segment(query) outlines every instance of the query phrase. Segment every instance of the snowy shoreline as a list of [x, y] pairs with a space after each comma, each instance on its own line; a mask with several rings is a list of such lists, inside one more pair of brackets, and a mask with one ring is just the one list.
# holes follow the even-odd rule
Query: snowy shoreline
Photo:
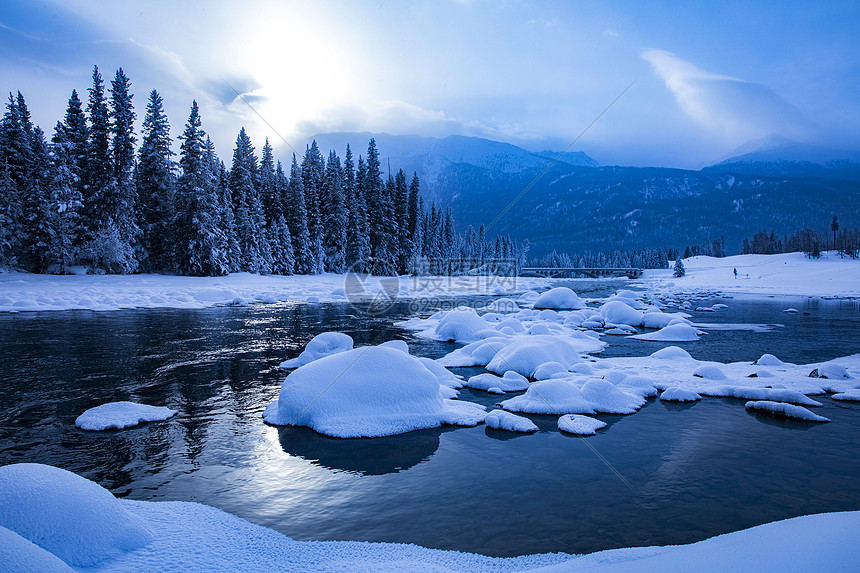
[[[271, 276], [237, 273], [222, 277], [187, 277], [166, 275], [38, 275], [12, 272], [0, 274], [0, 312], [76, 310], [109, 310], [162, 308], [199, 309], [220, 306], [284, 302], [307, 303], [330, 302], [348, 302], [356, 290], [368, 298], [387, 297], [399, 300], [476, 295], [509, 295], [528, 290], [548, 288], [556, 279], [515, 277], [370, 277], [362, 282], [349, 275], [324, 274], [320, 275]], [[646, 270], [642, 279], [630, 281], [630, 287], [643, 287], [658, 294], [677, 293], [711, 293], [769, 296], [773, 295], [860, 299], [860, 261], [827, 252], [818, 259], [810, 260], [801, 253], [770, 255], [740, 255], [722, 258], [700, 256], [685, 259], [686, 277], [674, 278], [670, 269]], [[738, 269], [738, 278], [734, 278], [733, 269]], [[569, 281], [594, 279], [563, 279]]]
[[[833, 252], [824, 252], [819, 259], [810, 259], [801, 253], [788, 253], [772, 255], [738, 255], [721, 258], [698, 256], [683, 260], [687, 275], [679, 278], [674, 277], [672, 269], [646, 270], [639, 283], [655, 293], [708, 292], [733, 295], [818, 297], [846, 299], [860, 298], [860, 260], [841, 256]], [[736, 268], [738, 277], [733, 274]]]
[[378, 572], [429, 571], [440, 572], [471, 571], [497, 572], [534, 571], [549, 573], [576, 571], [682, 571], [719, 572], [731, 570], [779, 571], [848, 570], [860, 559], [860, 511], [815, 514], [783, 520], [717, 536], [686, 545], [621, 548], [580, 555], [549, 553], [499, 559], [472, 553], [431, 549], [409, 544], [340, 541], [336, 542], [299, 541], [207, 505], [189, 502], [156, 502], [121, 500], [97, 484], [65, 470], [39, 464], [14, 464], [0, 468], [0, 562], [11, 570], [68, 572], [84, 569], [88, 571], [374, 571]]

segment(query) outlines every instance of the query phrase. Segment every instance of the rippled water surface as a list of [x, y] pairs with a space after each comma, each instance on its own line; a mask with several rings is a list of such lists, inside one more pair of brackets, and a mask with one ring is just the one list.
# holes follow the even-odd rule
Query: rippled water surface
[[[94, 480], [123, 497], [146, 500], [177, 500], [205, 502], [299, 539], [343, 539], [402, 542], [495, 555], [513, 555], [546, 551], [585, 552], [620, 546], [684, 543], [774, 520], [809, 513], [860, 508], [860, 405], [835, 402], [825, 395], [817, 412], [834, 420], [829, 424], [789, 422], [746, 412], [740, 399], [709, 398], [689, 406], [665, 404], [653, 399], [634, 416], [598, 416], [610, 426], [591, 439], [558, 433], [554, 416], [530, 416], [542, 430], [523, 436], [480, 427], [425, 430], [388, 438], [353, 440], [330, 439], [303, 428], [276, 428], [263, 424], [260, 413], [278, 394], [283, 375], [276, 365], [298, 353], [313, 335], [330, 329], [349, 333], [360, 345], [402, 337], [416, 354], [437, 358], [456, 346], [416, 339], [391, 323], [409, 314], [408, 304], [398, 305], [391, 316], [371, 318], [346, 305], [327, 304], [306, 306], [280, 305], [202, 310], [25, 313], [0, 317], [0, 464], [28, 461], [55, 464]], [[857, 301], [722, 299], [730, 308], [714, 313], [693, 313], [710, 334], [684, 347], [697, 358], [725, 361], [752, 360], [768, 351], [789, 362], [806, 363], [860, 352], [860, 310]], [[122, 431], [86, 432], [76, 429], [74, 419], [87, 408], [113, 400], [133, 400], [180, 410], [173, 419]], [[607, 356], [646, 355], [666, 344], [608, 337]], [[460, 397], [492, 406], [500, 398], [466, 388]], [[457, 369], [464, 375], [483, 369]]]

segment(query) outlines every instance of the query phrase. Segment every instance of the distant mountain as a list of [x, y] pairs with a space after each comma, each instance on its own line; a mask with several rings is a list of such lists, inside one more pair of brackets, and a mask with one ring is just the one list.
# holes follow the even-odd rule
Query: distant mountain
[[498, 233], [531, 240], [531, 255], [539, 256], [553, 250], [576, 252], [653, 247], [679, 247], [725, 237], [729, 251], [739, 251], [742, 240], [761, 230], [772, 230], [783, 236], [805, 227], [826, 231], [835, 213], [843, 228], [860, 227], [860, 177], [849, 176], [856, 164], [849, 156], [842, 159], [820, 154], [807, 161], [782, 158], [803, 157], [802, 150], [792, 144], [753, 147], [731, 160], [698, 171], [664, 168], [600, 167], [585, 154], [569, 153], [553, 164], [558, 152], [533, 153], [512, 145], [478, 138], [453, 136], [445, 139], [365, 133], [340, 133], [315, 136], [324, 153], [333, 148], [342, 156], [348, 141], [355, 155], [365, 155], [370, 136], [376, 138], [383, 166], [420, 174], [425, 202], [453, 206], [458, 227], [487, 225], [491, 236]]
[[[384, 171], [390, 161], [392, 170], [403, 169], [409, 177], [414, 172], [418, 174], [424, 189], [431, 197], [443, 200], [449, 197], [448, 188], [457, 186], [457, 180], [465, 171], [470, 179], [481, 174], [491, 177], [506, 177], [536, 169], [541, 170], [557, 159], [559, 153], [548, 151], [533, 153], [511, 144], [474, 137], [454, 136], [439, 138], [405, 135], [342, 132], [316, 135], [312, 138], [326, 155], [329, 149], [334, 149], [342, 156], [348, 143], [355, 156], [365, 156], [369, 139], [374, 138], [380, 153], [380, 158]], [[558, 161], [571, 166], [581, 165], [598, 166], [597, 162], [581, 152], [568, 152]]]
[[540, 156], [554, 160], [559, 159], [559, 161], [575, 166], [598, 167], [600, 164], [583, 152], [579, 151], [575, 152], [563, 152], [559, 158], [560, 153], [555, 151], [546, 150], [538, 153]]
[[841, 150], [795, 142], [777, 134], [773, 134], [765, 138], [748, 142], [731, 153], [729, 158], [704, 169], [711, 172], [754, 174], [772, 176], [813, 177], [860, 180], [860, 151]]

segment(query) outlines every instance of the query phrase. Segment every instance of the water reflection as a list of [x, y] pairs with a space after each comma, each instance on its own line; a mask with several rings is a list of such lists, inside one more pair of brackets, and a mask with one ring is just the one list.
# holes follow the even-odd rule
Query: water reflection
[[405, 434], [387, 437], [342, 439], [329, 437], [304, 427], [283, 427], [278, 429], [279, 441], [284, 451], [291, 455], [297, 456], [322, 467], [337, 471], [344, 471], [362, 475], [380, 475], [404, 471], [430, 459], [440, 446], [440, 434], [456, 429], [451, 427], [415, 431]]

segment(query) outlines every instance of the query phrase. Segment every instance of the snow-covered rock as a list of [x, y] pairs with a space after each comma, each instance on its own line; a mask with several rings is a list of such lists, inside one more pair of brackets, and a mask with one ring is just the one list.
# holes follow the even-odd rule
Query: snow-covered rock
[[640, 340], [674, 342], [690, 342], [698, 340], [700, 332], [696, 329], [688, 324], [680, 323], [673, 323], [655, 332], [634, 335], [629, 337]]
[[812, 371], [809, 376], [815, 378], [821, 378], [834, 380], [851, 378], [846, 368], [840, 365], [832, 363], [826, 363], [821, 365]]
[[467, 307], [461, 307], [445, 312], [433, 332], [434, 338], [438, 340], [470, 343], [478, 341], [497, 334], [494, 328], [476, 313], [474, 309]]
[[517, 374], [514, 372], [508, 372], [503, 378], [490, 373], [483, 373], [471, 377], [465, 382], [465, 386], [475, 389], [488, 391], [493, 388], [501, 392], [514, 392], [526, 390], [529, 385], [528, 381], [523, 377], [515, 378], [507, 376], [507, 374]]
[[784, 366], [785, 362], [782, 361], [775, 356], [771, 354], [763, 354], [760, 358], [753, 362], [753, 365], [768, 366]]
[[127, 401], [119, 401], [104, 404], [88, 409], [76, 418], [75, 425], [83, 430], [98, 431], [112, 429], [123, 429], [139, 425], [140, 423], [167, 420], [178, 412], [166, 407], [146, 405]]
[[146, 545], [154, 539], [153, 533], [139, 517], [128, 512], [110, 492], [97, 484], [63, 469], [39, 464], [21, 463], [0, 467], [0, 525], [56, 556], [72, 567], [91, 567], [124, 553]]
[[305, 349], [298, 357], [284, 361], [280, 364], [280, 368], [285, 369], [294, 369], [310, 363], [323, 357], [353, 349], [354, 342], [350, 336], [339, 332], [325, 332], [317, 335], [307, 343]]
[[745, 406], [748, 409], [764, 412], [775, 416], [796, 419], [805, 421], [824, 422], [831, 422], [828, 418], [818, 415], [803, 407], [780, 402], [768, 401], [748, 401]]
[[581, 309], [587, 306], [574, 291], [567, 287], [557, 287], [543, 293], [534, 301], [533, 308], [540, 309], [573, 310]]
[[409, 355], [409, 348], [406, 342], [402, 340], [389, 340], [378, 345], [380, 346], [393, 348], [401, 351]]
[[540, 365], [535, 369], [534, 378], [538, 380], [549, 379], [560, 373], [567, 373], [567, 369], [561, 364], [554, 361], [550, 361]]
[[727, 377], [723, 371], [718, 366], [711, 364], [704, 364], [694, 370], [692, 374], [693, 376], [710, 380], [725, 380]]
[[495, 429], [510, 431], [515, 432], [530, 433], [535, 432], [539, 429], [532, 421], [527, 418], [520, 416], [501, 410], [496, 409], [489, 412], [486, 416], [485, 422], [486, 426]]
[[560, 417], [557, 424], [560, 431], [572, 434], [581, 435], [595, 435], [598, 430], [608, 426], [605, 422], [588, 416], [573, 414], [568, 414]]
[[513, 338], [495, 354], [486, 366], [487, 370], [500, 374], [513, 370], [524, 376], [534, 379], [536, 370], [539, 366], [548, 362], [556, 362], [566, 369], [580, 361], [580, 354], [587, 352], [595, 352], [603, 349], [607, 344], [587, 336], [577, 336], [527, 335]]
[[375, 346], [367, 346], [328, 356], [303, 366], [289, 374], [283, 384], [279, 398], [271, 403], [264, 413], [264, 420], [270, 424], [307, 426], [318, 432], [336, 437], [374, 437], [398, 434], [418, 429], [437, 427], [443, 424], [472, 426], [484, 421], [484, 407], [471, 403], [443, 399], [438, 378], [417, 359], [398, 350]]
[[701, 400], [701, 396], [695, 392], [675, 387], [671, 387], [663, 391], [659, 398], [661, 401], [680, 402], [691, 402]]
[[632, 308], [627, 301], [619, 300], [611, 300], [603, 305], [599, 308], [605, 322], [634, 326], [642, 326], [644, 313], [642, 311]]
[[669, 346], [652, 353], [650, 356], [657, 359], [677, 362], [690, 362], [696, 360], [685, 350], [676, 346]]

